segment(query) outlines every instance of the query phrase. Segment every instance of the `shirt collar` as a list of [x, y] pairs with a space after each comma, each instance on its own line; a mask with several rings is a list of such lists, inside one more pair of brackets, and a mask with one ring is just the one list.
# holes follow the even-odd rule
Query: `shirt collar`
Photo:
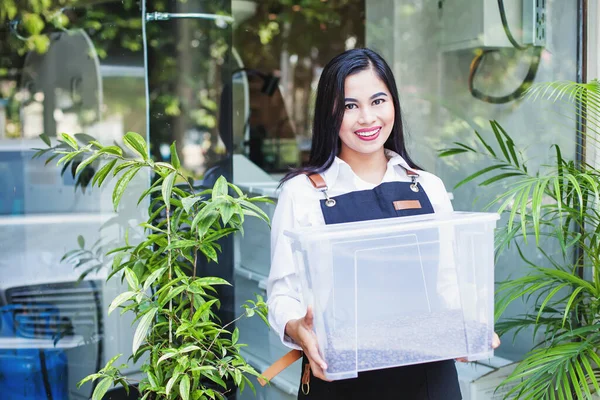
[[[343, 160], [336, 156], [332, 164], [323, 174], [324, 179], [326, 183], [329, 188], [333, 187], [340, 173], [341, 169], [346, 168], [351, 171], [350, 166]], [[387, 149], [385, 149], [385, 154], [388, 159], [388, 168], [392, 167], [397, 165], [402, 167], [404, 171], [408, 170], [414, 172], [418, 174], [419, 171], [409, 166], [405, 159], [401, 156], [395, 152]]]

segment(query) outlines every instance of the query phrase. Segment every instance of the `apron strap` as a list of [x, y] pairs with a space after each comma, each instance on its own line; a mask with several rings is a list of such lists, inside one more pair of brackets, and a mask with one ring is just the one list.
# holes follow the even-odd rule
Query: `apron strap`
[[330, 198], [327, 192], [328, 187], [322, 175], [318, 173], [313, 173], [311, 174], [306, 174], [309, 180], [315, 189], [321, 191], [325, 195], [326, 199], [325, 203], [327, 207], [332, 207], [336, 205], [336, 200]]
[[258, 380], [261, 386], [265, 386], [268, 382], [285, 369], [302, 357], [302, 351], [294, 349], [290, 351], [282, 357], [276, 361], [262, 373], [262, 377], [259, 377]]
[[[327, 193], [328, 187], [322, 175], [318, 173], [313, 173], [309, 174], [306, 174], [313, 187], [317, 190], [323, 192], [326, 198], [326, 204], [329, 208], [335, 206], [336, 202], [335, 200], [330, 198]], [[419, 188], [417, 185], [417, 180], [419, 177], [418, 173], [402, 166], [401, 166], [405, 171], [408, 177], [411, 178], [411, 184], [410, 188], [415, 192], [419, 192]]]
[[327, 190], [328, 188], [326, 183], [324, 179], [321, 174], [315, 173], [311, 173], [313, 174], [307, 175], [307, 176], [309, 180], [315, 189], [320, 190]]
[[412, 184], [411, 182], [410, 189], [414, 192], [418, 192], [419, 188], [417, 184], [417, 180], [419, 176], [419, 174], [415, 172], [404, 167], [403, 167], [408, 177], [411, 178]]

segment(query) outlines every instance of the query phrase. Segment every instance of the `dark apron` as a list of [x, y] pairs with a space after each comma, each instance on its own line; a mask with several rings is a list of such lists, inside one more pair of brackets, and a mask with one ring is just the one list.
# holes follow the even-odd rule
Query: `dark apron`
[[[443, 400], [458, 400], [462, 399], [454, 360], [450, 360], [363, 372], [359, 373], [357, 378], [328, 382], [315, 378], [309, 370], [307, 357], [303, 356], [302, 371], [310, 374], [310, 389], [308, 394], [303, 393], [301, 384], [298, 394], [299, 400], [304, 398], [329, 400], [370, 399]], [[394, 182], [384, 183], [371, 190], [357, 191], [331, 198], [321, 200], [321, 207], [326, 224], [331, 224], [427, 214], [435, 212], [423, 187], [417, 183], [415, 177], [412, 184], [408, 182]], [[419, 204], [420, 208], [410, 206], [415, 204]]]

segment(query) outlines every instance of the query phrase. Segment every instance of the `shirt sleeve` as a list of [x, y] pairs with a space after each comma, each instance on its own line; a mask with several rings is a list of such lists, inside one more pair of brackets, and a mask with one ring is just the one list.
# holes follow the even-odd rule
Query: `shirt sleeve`
[[[449, 240], [440, 242], [440, 258], [437, 283], [437, 290], [444, 302], [446, 307], [453, 309], [461, 308], [460, 300], [459, 287], [453, 248], [452, 241]], [[431, 200], [435, 213], [447, 213], [453, 211], [453, 207], [443, 181], [438, 176], [433, 176], [436, 182], [435, 189]], [[444, 237], [449, 238], [454, 235], [454, 228], [447, 226], [443, 226], [439, 228], [439, 234]]]
[[430, 200], [434, 209], [435, 213], [442, 213], [453, 212], [453, 207], [449, 195], [443, 182], [438, 176], [432, 175], [435, 181], [436, 186]]
[[296, 217], [294, 213], [294, 201], [289, 189], [284, 185], [279, 197], [272, 221], [271, 236], [271, 267], [267, 287], [267, 298], [269, 323], [278, 335], [285, 346], [298, 350], [302, 348], [294, 343], [291, 338], [285, 335], [285, 326], [291, 320], [303, 317], [305, 313], [300, 290], [300, 282], [295, 269], [290, 239], [284, 235], [284, 231], [296, 227]]

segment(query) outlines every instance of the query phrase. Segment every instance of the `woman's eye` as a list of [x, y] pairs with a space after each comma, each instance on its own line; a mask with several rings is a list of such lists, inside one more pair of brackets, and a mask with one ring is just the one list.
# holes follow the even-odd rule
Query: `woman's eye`
[[346, 110], [350, 110], [355, 108], [356, 106], [356, 104], [349, 103], [351, 104], [346, 104], [345, 107]]
[[373, 101], [374, 106], [375, 105], [379, 105], [381, 104], [386, 100], [382, 99], [377, 99]]

